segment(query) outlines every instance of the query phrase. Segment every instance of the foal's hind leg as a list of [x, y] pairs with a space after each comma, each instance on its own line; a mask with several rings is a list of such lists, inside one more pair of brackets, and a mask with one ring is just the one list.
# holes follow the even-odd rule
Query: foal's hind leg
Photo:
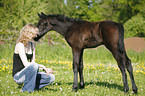
[[135, 83], [135, 82], [133, 74], [133, 69], [131, 63], [131, 61], [127, 56], [125, 52], [125, 56], [126, 60], [125, 61], [127, 70], [129, 73], [132, 85], [133, 92], [136, 93], [137, 93], [138, 88], [137, 87]]
[[125, 58], [123, 57], [123, 53], [119, 51], [117, 44], [115, 48], [115, 46], [111, 48], [108, 49], [112, 52], [112, 53], [118, 64], [118, 66], [120, 69], [122, 74], [124, 87], [124, 91], [127, 92], [129, 91], [129, 89], [128, 85], [126, 72], [125, 67]]

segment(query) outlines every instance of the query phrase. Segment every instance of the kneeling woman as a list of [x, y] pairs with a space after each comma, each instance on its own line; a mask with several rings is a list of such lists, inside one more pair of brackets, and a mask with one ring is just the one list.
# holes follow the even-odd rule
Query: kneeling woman
[[[50, 73], [54, 73], [54, 71], [45, 67], [44, 65], [39, 64], [35, 63], [35, 46], [33, 42], [33, 40], [37, 35], [39, 31], [37, 27], [32, 24], [28, 24], [24, 26], [20, 33], [20, 35], [16, 43], [15, 50], [14, 49], [13, 64], [13, 68], [12, 75], [14, 79], [15, 82], [20, 85], [24, 84], [22, 91], [27, 91], [32, 92], [36, 89], [39, 89], [51, 83], [55, 80], [55, 76], [52, 74]], [[42, 69], [46, 71], [44, 72], [39, 72], [39, 69]]]

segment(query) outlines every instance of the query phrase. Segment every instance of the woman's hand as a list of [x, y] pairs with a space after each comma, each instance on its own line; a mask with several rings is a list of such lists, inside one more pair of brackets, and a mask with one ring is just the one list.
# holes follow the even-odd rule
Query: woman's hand
[[54, 73], [56, 72], [49, 68], [46, 69], [50, 72], [48, 73]]
[[39, 64], [39, 67], [43, 69], [44, 70], [45, 70], [47, 77], [49, 74], [50, 73], [54, 73], [56, 71], [51, 70], [53, 69], [47, 68], [43, 65]]
[[39, 64], [39, 67], [43, 69], [44, 70], [45, 70], [47, 77], [49, 74], [49, 70], [43, 65]]

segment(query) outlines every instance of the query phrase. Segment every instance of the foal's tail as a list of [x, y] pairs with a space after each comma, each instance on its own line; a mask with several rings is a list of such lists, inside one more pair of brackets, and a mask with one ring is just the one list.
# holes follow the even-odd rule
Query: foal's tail
[[125, 66], [129, 72], [130, 69], [131, 70], [132, 70], [131, 61], [128, 57], [125, 50], [124, 41], [124, 29], [123, 25], [118, 23], [117, 25], [119, 29], [119, 40], [118, 44], [119, 50], [122, 56], [123, 54], [125, 61]]
[[119, 40], [118, 44], [119, 50], [121, 53], [125, 52], [124, 41], [124, 28], [122, 24], [118, 23], [117, 24], [117, 25], [119, 29]]

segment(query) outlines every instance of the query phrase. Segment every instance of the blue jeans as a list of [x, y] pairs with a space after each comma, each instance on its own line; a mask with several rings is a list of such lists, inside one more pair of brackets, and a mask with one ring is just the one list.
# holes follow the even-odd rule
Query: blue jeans
[[26, 67], [19, 72], [17, 72], [14, 76], [14, 81], [18, 84], [23, 84], [24, 82], [24, 85], [22, 89], [22, 91], [27, 91], [32, 92], [36, 89], [39, 89], [49, 84], [55, 80], [55, 76], [53, 74], [49, 74], [48, 77], [45, 72], [38, 72], [39, 68], [37, 63], [33, 63], [35, 64], [31, 64], [30, 66]]

